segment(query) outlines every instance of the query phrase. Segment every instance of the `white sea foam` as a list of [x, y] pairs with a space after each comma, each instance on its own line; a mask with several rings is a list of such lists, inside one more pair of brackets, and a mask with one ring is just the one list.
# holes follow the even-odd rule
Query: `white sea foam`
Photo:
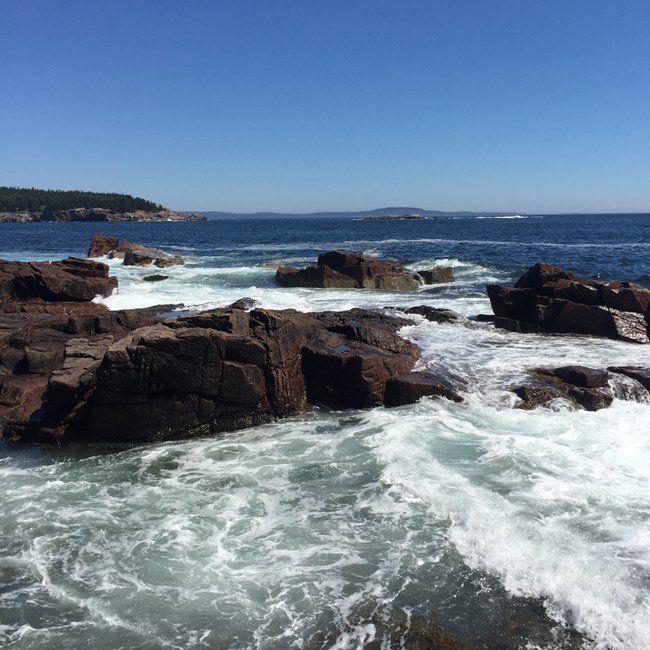
[[[545, 598], [548, 613], [590, 636], [593, 648], [641, 649], [650, 647], [650, 598], [647, 591], [650, 562], [650, 525], [647, 507], [650, 495], [647, 467], [650, 460], [650, 438], [639, 431], [639, 421], [647, 421], [648, 407], [632, 402], [617, 402], [611, 409], [592, 413], [515, 412], [478, 405], [466, 406], [431, 402], [422, 404], [415, 415], [405, 419], [397, 412], [383, 412], [375, 416], [384, 418], [382, 429], [371, 442], [384, 465], [383, 479], [407, 499], [423, 502], [434, 516], [448, 525], [449, 539], [471, 567], [495, 574], [512, 594]], [[471, 464], [462, 460], [473, 456]]]

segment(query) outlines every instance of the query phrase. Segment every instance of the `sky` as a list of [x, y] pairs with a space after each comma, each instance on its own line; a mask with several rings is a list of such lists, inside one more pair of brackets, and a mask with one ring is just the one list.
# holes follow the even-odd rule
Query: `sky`
[[0, 0], [0, 185], [119, 192], [141, 196], [177, 210], [309, 212], [408, 206], [447, 211], [570, 212], [650, 212], [650, 2], [644, 0], [226, 0]]

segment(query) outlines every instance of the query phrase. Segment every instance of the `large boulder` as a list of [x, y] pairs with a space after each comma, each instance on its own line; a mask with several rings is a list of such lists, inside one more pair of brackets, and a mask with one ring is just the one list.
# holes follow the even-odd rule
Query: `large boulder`
[[[333, 408], [361, 408], [386, 404], [386, 387], [391, 380], [408, 381], [408, 374], [419, 357], [417, 347], [397, 334], [397, 329], [408, 321], [382, 313], [359, 310], [341, 313], [304, 314], [293, 311], [224, 309], [167, 319], [154, 317], [151, 311], [109, 312], [100, 305], [92, 305], [95, 313], [9, 314], [0, 319], [0, 419], [7, 437], [47, 442], [62, 442], [73, 438], [147, 441], [201, 435], [244, 427], [302, 412], [309, 402]], [[392, 397], [390, 405], [412, 400], [412, 391], [405, 397]], [[441, 394], [427, 389], [420, 394]]]
[[[334, 288], [357, 288], [387, 290], [414, 290], [424, 284], [444, 281], [433, 270], [418, 274], [410, 271], [394, 260], [381, 260], [375, 257], [337, 250], [319, 255], [317, 265], [304, 268], [281, 266], [276, 270], [276, 281], [280, 286], [289, 287]], [[448, 279], [448, 273], [443, 276]]]
[[88, 257], [105, 257], [123, 259], [124, 266], [146, 266], [152, 264], [160, 268], [184, 264], [183, 258], [179, 256], [173, 256], [159, 249], [144, 246], [124, 240], [120, 242], [117, 237], [95, 234], [92, 238], [89, 246]]
[[110, 296], [117, 285], [116, 278], [108, 276], [108, 266], [95, 261], [77, 258], [68, 258], [59, 262], [21, 262], [0, 260], [0, 300], [5, 301], [19, 300], [23, 301], [36, 300], [50, 302], [73, 301], [90, 301], [98, 295], [105, 297]]
[[304, 411], [307, 401], [335, 408], [361, 408], [383, 404], [386, 380], [409, 371], [418, 357], [417, 348], [394, 333], [401, 321], [371, 316], [369, 312], [342, 314], [302, 314], [291, 310], [280, 312], [257, 309], [249, 311], [227, 309], [174, 319], [136, 331], [109, 348], [97, 374], [97, 384], [88, 425], [93, 434], [102, 438], [129, 440], [154, 440], [170, 437], [203, 435], [253, 425]]
[[627, 282], [614, 281], [610, 282], [578, 277], [555, 266], [537, 264], [529, 269], [511, 288], [494, 285], [488, 285], [487, 290], [495, 317], [495, 326], [515, 331], [587, 334], [640, 343], [650, 342], [650, 290], [642, 286]]

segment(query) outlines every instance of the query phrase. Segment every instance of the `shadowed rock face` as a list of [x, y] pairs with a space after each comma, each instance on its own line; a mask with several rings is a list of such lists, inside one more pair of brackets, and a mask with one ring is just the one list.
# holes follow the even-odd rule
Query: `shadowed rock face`
[[487, 290], [495, 316], [495, 325], [513, 331], [587, 334], [640, 343], [650, 343], [650, 289], [627, 282], [604, 282], [575, 276], [554, 266], [537, 264], [526, 272], [511, 289], [497, 285], [488, 285]]
[[418, 357], [417, 348], [394, 333], [401, 321], [370, 316], [370, 312], [329, 315], [255, 309], [249, 312], [241, 310], [220, 310], [174, 319], [136, 331], [108, 349], [99, 369], [89, 425], [92, 433], [102, 438], [152, 440], [169, 437], [201, 435], [245, 427], [303, 411], [308, 400], [335, 408], [361, 408], [383, 404], [386, 380], [411, 369]]
[[[224, 309], [176, 318], [159, 319], [153, 309], [110, 312], [98, 304], [59, 303], [57, 313], [13, 313], [0, 315], [0, 420], [7, 438], [59, 443], [74, 438], [143, 441], [200, 435], [241, 428], [302, 412], [309, 401], [334, 408], [363, 408], [384, 404], [388, 381], [406, 377], [420, 355], [416, 347], [395, 333], [406, 320], [359, 309], [344, 313], [304, 314], [292, 311]], [[392, 405], [413, 401], [413, 391], [403, 398], [391, 397]], [[441, 394], [424, 390], [420, 395]]]
[[381, 260], [374, 257], [342, 251], [332, 251], [318, 256], [317, 265], [300, 269], [294, 267], [280, 266], [276, 272], [276, 280], [279, 285], [287, 287], [330, 288], [348, 288], [390, 290], [414, 290], [422, 285], [453, 280], [452, 269], [436, 269], [415, 273], [410, 271], [394, 260]]

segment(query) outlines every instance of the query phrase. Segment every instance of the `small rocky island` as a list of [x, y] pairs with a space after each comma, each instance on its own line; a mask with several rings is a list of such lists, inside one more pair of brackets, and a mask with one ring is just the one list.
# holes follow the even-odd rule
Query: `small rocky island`
[[407, 269], [395, 260], [382, 260], [375, 257], [337, 250], [319, 255], [316, 266], [311, 266], [301, 269], [289, 266], [280, 266], [276, 272], [276, 283], [284, 287], [332, 288], [347, 289], [373, 289], [391, 291], [415, 290], [424, 285], [450, 282], [454, 280], [452, 267], [439, 267], [415, 272]]

